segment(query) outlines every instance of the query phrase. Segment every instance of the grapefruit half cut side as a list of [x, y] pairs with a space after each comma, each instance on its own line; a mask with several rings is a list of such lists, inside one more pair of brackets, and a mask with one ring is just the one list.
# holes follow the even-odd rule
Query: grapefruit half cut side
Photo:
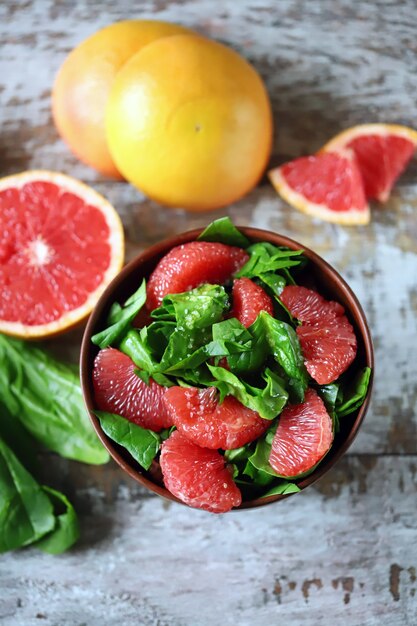
[[320, 152], [329, 152], [345, 148], [353, 150], [363, 179], [365, 194], [368, 199], [375, 199], [382, 203], [387, 201], [393, 186], [412, 158], [417, 148], [417, 131], [406, 126], [379, 123], [358, 125], [341, 132], [325, 145]]
[[115, 210], [107, 200], [92, 189], [75, 179], [60, 173], [32, 170], [0, 179], [0, 332], [28, 339], [46, 337], [60, 333], [76, 324], [89, 315], [103, 291], [122, 267], [124, 256], [124, 237], [122, 224]]
[[349, 150], [340, 150], [298, 158], [270, 171], [268, 175], [277, 192], [289, 204], [303, 212], [329, 222], [347, 225], [367, 224], [370, 220], [370, 211], [364, 192], [362, 177], [353, 152]]

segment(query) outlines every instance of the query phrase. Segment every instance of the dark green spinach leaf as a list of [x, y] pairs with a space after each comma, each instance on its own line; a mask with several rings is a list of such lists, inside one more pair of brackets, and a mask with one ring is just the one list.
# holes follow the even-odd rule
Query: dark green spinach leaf
[[303, 250], [291, 250], [275, 246], [267, 242], [252, 244], [246, 251], [251, 255], [246, 264], [236, 274], [237, 277], [247, 277], [249, 278], [262, 277], [262, 275], [292, 267], [298, 266], [306, 261], [302, 258]]
[[0, 438], [0, 553], [26, 545], [35, 541], [52, 530], [55, 525], [55, 519], [51, 502], [41, 487], [23, 466], [9, 447]]
[[[43, 486], [43, 490], [49, 497], [56, 509], [55, 514], [55, 526], [52, 531], [36, 542], [35, 546], [45, 552], [52, 554], [61, 554], [70, 548], [79, 539], [79, 525], [77, 516], [74, 508], [65, 495], [47, 486]], [[61, 508], [65, 509], [61, 512]]]
[[339, 418], [345, 417], [360, 408], [366, 396], [371, 376], [371, 368], [367, 367], [357, 374], [357, 375], [351, 384], [343, 393], [343, 401], [336, 404], [336, 413]]
[[130, 296], [122, 308], [118, 303], [114, 303], [109, 313], [108, 322], [109, 326], [92, 337], [92, 342], [102, 348], [118, 344], [130, 327], [133, 320], [142, 308], [146, 301], [146, 282], [145, 278], [136, 292]]
[[0, 394], [1, 402], [14, 419], [18, 419], [32, 436], [47, 447], [65, 457], [93, 464], [101, 464], [107, 462], [110, 457], [95, 434], [85, 409], [78, 376], [74, 367], [61, 363], [39, 348], [21, 341], [0, 335], [0, 361], [3, 365], [0, 374]]
[[146, 470], [148, 470], [159, 450], [161, 440], [157, 433], [139, 426], [120, 416], [100, 411], [95, 411], [103, 430], [109, 438], [125, 448], [138, 463]]
[[233, 395], [245, 406], [259, 413], [262, 418], [270, 420], [274, 419], [282, 410], [286, 403], [288, 398], [288, 394], [283, 386], [282, 379], [267, 367], [263, 373], [263, 378], [267, 384], [262, 388], [254, 387], [239, 379], [236, 375], [224, 368], [207, 365], [215, 380], [211, 384], [220, 390], [220, 402], [228, 395]]
[[233, 224], [229, 217], [224, 217], [215, 220], [205, 228], [203, 232], [199, 236], [197, 240], [211, 242], [217, 242], [229, 245], [243, 248], [247, 248], [250, 242]]

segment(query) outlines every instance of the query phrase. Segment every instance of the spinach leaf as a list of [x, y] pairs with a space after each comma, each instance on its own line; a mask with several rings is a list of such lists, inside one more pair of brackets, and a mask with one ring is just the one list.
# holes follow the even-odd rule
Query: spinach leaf
[[237, 448], [225, 451], [224, 456], [227, 462], [237, 462], [246, 461], [249, 457], [251, 453], [251, 447], [249, 443], [247, 445]]
[[[245, 470], [246, 473], [251, 472], [251, 466], [257, 470], [256, 476], [258, 481], [260, 476], [268, 475], [269, 476], [280, 477], [270, 465], [269, 460], [272, 442], [277, 428], [277, 423], [275, 423], [266, 433], [262, 438], [258, 439], [254, 453], [249, 457], [248, 466]], [[266, 477], [263, 478], [266, 482]]]
[[287, 481], [283, 480], [272, 487], [265, 493], [260, 497], [265, 498], [274, 495], [282, 495], [294, 493], [297, 493], [301, 491], [299, 487], [294, 483]]
[[243, 248], [247, 248], [250, 242], [233, 224], [229, 217], [224, 217], [215, 220], [207, 226], [203, 232], [199, 235], [198, 240], [212, 242], [218, 242], [229, 245]]
[[336, 413], [339, 418], [343, 417], [357, 410], [362, 405], [368, 390], [371, 374], [371, 368], [367, 367], [360, 372], [358, 374], [351, 384], [344, 392], [342, 402], [336, 404]]
[[110, 457], [95, 434], [84, 406], [79, 380], [74, 367], [59, 362], [42, 350], [25, 342], [0, 335], [0, 361], [2, 365], [0, 377], [0, 394], [1, 402], [14, 419], [18, 419], [32, 436], [47, 447], [65, 457], [93, 464], [101, 464], [107, 462]]
[[4, 552], [33, 542], [52, 530], [55, 524], [52, 504], [41, 487], [23, 466], [9, 447], [0, 438], [0, 552]]
[[302, 402], [304, 398], [304, 393], [308, 385], [308, 375], [306, 371], [299, 341], [296, 333], [290, 325], [274, 318], [265, 312], [261, 312], [259, 317], [264, 325], [266, 335], [270, 350], [276, 361], [282, 368], [288, 378], [293, 397]]
[[264, 487], [271, 484], [275, 480], [275, 476], [261, 469], [258, 469], [248, 460], [244, 469], [243, 472], [244, 475], [250, 477], [252, 485], [259, 487]]
[[125, 448], [138, 463], [146, 470], [148, 470], [159, 450], [161, 440], [157, 433], [139, 426], [120, 416], [102, 411], [94, 411], [99, 419], [102, 428], [106, 435], [114, 441]]
[[[235, 374], [245, 374], [260, 371], [268, 355], [269, 350], [263, 323], [262, 318], [258, 316], [252, 325], [246, 330], [245, 341], [245, 345], [249, 349], [239, 352], [235, 352], [228, 357], [227, 361], [231, 371]], [[235, 321], [244, 328], [236, 319]], [[227, 321], [232, 322], [233, 318]], [[250, 336], [250, 341], [246, 338]]]
[[265, 274], [282, 270], [291, 267], [298, 266], [306, 261], [301, 257], [303, 250], [291, 250], [284, 248], [275, 246], [267, 242], [252, 244], [246, 251], [251, 255], [246, 264], [236, 274], [237, 277], [247, 277], [249, 278], [260, 277]]
[[284, 277], [278, 274], [271, 272], [266, 273], [262, 274], [257, 277], [270, 289], [274, 296], [277, 301], [281, 304], [280, 296], [282, 292], [286, 285], [286, 281]]
[[[77, 516], [74, 508], [65, 495], [47, 486], [43, 486], [43, 490], [54, 504], [57, 510], [55, 514], [56, 518], [54, 529], [37, 542], [34, 546], [46, 552], [52, 554], [60, 554], [67, 550], [76, 542], [79, 537], [79, 525]], [[64, 507], [63, 513], [58, 511]]]
[[[36, 456], [37, 447], [36, 443], [23, 426], [18, 419], [13, 416], [2, 403], [0, 397], [0, 436], [7, 445], [13, 450], [17, 457], [25, 459], [25, 467], [30, 471], [35, 471], [38, 466]], [[5, 370], [0, 370], [0, 380], [5, 374]], [[7, 384], [7, 382], [1, 384]]]
[[108, 320], [108, 327], [92, 337], [92, 342], [102, 348], [117, 344], [122, 338], [130, 326], [133, 320], [146, 302], [146, 282], [145, 278], [136, 292], [130, 296], [122, 307], [117, 303], [113, 304], [109, 313]]
[[234, 374], [224, 368], [208, 365], [208, 368], [215, 379], [211, 384], [219, 389], [220, 393], [220, 401], [223, 401], [224, 397], [228, 395], [233, 395], [245, 406], [259, 413], [262, 418], [270, 420], [274, 419], [282, 410], [286, 403], [288, 398], [288, 394], [284, 388], [282, 379], [267, 367], [263, 373], [263, 378], [267, 385], [263, 388], [254, 387], [241, 380]]
[[[166, 310], [166, 307], [172, 305], [178, 327], [193, 329], [193, 330], [207, 328], [222, 319], [223, 314], [228, 306], [229, 302], [228, 296], [223, 286], [207, 284], [202, 285], [185, 293], [169, 295], [164, 298], [161, 307]], [[154, 310], [153, 316], [158, 314]]]

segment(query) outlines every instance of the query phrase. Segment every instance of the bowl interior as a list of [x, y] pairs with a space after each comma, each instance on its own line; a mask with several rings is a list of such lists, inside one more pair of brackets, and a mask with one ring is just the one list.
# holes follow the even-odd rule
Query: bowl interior
[[[151, 247], [128, 264], [105, 290], [91, 315], [84, 334], [81, 350], [81, 380], [84, 398], [93, 426], [104, 445], [115, 460], [131, 477], [158, 494], [171, 500], [178, 501], [163, 485], [157, 463], [147, 473], [136, 463], [126, 450], [108, 438], [102, 430], [99, 421], [93, 412], [94, 400], [92, 381], [92, 367], [98, 348], [91, 341], [91, 337], [105, 326], [108, 313], [113, 302], [123, 302], [136, 290], [143, 277], [148, 277], [160, 259], [173, 247], [196, 239], [203, 229], [197, 229], [163, 241]], [[303, 249], [310, 263], [298, 274], [297, 282], [305, 286], [315, 288], [326, 298], [338, 301], [345, 307], [346, 313], [354, 328], [358, 341], [358, 350], [355, 362], [355, 370], [368, 366], [373, 370], [374, 364], [372, 341], [364, 313], [356, 297], [346, 283], [330, 265], [312, 251], [293, 240], [272, 232], [250, 228], [238, 227], [252, 242], [267, 241], [273, 244], [296, 250]], [[324, 459], [312, 473], [297, 483], [301, 489], [313, 483], [329, 470], [332, 466], [344, 453], [351, 444], [365, 415], [370, 399], [372, 384], [372, 376], [365, 401], [359, 410], [341, 420], [340, 429], [329, 452]], [[266, 498], [259, 498], [243, 502], [240, 508], [247, 508], [261, 506], [289, 496], [287, 495], [276, 495]]]

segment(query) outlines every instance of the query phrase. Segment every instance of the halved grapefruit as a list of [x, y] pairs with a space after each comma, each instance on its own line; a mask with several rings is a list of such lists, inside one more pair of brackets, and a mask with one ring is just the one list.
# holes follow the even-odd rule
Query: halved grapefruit
[[201, 389], [195, 388], [185, 388], [173, 386], [166, 390], [164, 402], [172, 422], [183, 435], [198, 445], [211, 449], [234, 449], [245, 445], [261, 436], [270, 425], [269, 421], [261, 418], [258, 413], [244, 406], [234, 396], [226, 396], [220, 405], [218, 401], [218, 391], [214, 388]]
[[93, 376], [94, 393], [97, 409], [119, 415], [140, 426], [158, 432], [164, 428], [168, 428], [174, 424], [168, 414], [163, 399], [166, 389], [158, 384], [151, 378], [148, 386], [135, 373], [136, 366], [126, 354], [114, 348], [106, 348], [99, 351], [94, 361]]
[[417, 148], [417, 131], [407, 127], [399, 125], [377, 123], [358, 125], [350, 128], [337, 135], [326, 144], [320, 152], [332, 152], [339, 149], [347, 148], [354, 151], [363, 180], [365, 190], [365, 194], [368, 199], [375, 199], [381, 202], [386, 202], [389, 197], [392, 187], [411, 159]]
[[160, 460], [160, 464], [166, 488], [175, 496], [189, 506], [215, 513], [224, 513], [241, 504], [242, 499], [240, 491], [234, 482], [231, 474], [226, 466], [224, 457], [216, 450], [211, 450], [201, 447], [190, 441], [178, 431], [174, 431], [162, 445]]
[[285, 407], [280, 416], [277, 429], [272, 444], [269, 462], [272, 468], [281, 476], [289, 478], [294, 478], [311, 470], [320, 461], [330, 448], [333, 440], [333, 427], [331, 419], [322, 400], [314, 390], [308, 388], [306, 392], [304, 402], [296, 405], [289, 405]]
[[310, 156], [298, 158], [270, 171], [268, 175], [274, 187], [281, 197], [292, 206], [310, 215], [331, 222], [347, 225], [367, 224], [370, 220], [370, 210], [365, 196], [361, 174], [353, 151], [345, 149], [339, 149], [331, 152], [325, 152]]
[[164, 297], [169, 294], [181, 293], [199, 286], [204, 283], [221, 284], [225, 282], [246, 263], [250, 256], [243, 249], [219, 243], [193, 241], [173, 248], [161, 259], [149, 279], [147, 286], [147, 310], [152, 310], [160, 305]]
[[62, 332], [85, 318], [91, 311], [104, 289], [119, 271], [123, 263], [124, 253], [124, 236], [121, 221], [112, 205], [94, 190], [75, 179], [59, 173], [33, 170], [0, 179], [0, 332], [28, 339], [46, 337]]

